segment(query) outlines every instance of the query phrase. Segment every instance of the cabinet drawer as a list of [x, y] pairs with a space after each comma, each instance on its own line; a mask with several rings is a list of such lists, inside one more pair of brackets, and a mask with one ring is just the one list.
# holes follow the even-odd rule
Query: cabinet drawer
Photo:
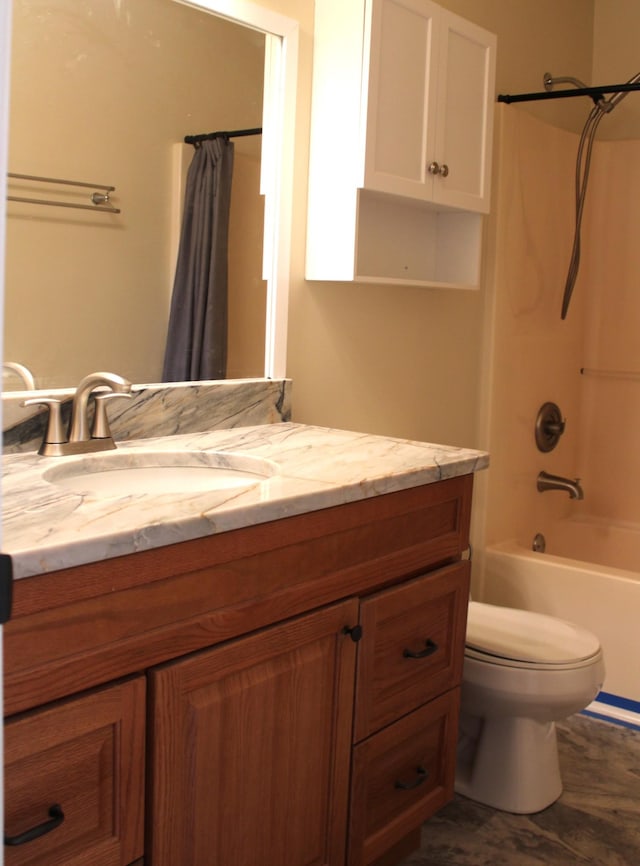
[[459, 706], [459, 689], [455, 688], [354, 747], [353, 758], [349, 866], [365, 866], [372, 863], [450, 800], [453, 795]]
[[470, 562], [460, 562], [399, 586], [375, 594], [362, 601], [360, 619], [363, 629], [363, 636], [358, 649], [358, 659], [354, 740], [358, 742], [391, 722], [415, 709], [437, 695], [459, 684], [461, 680], [464, 652], [470, 569]]
[[[145, 682], [142, 676], [35, 712], [11, 718], [5, 723], [5, 841], [8, 835], [18, 844], [5, 845], [4, 852], [6, 866], [122, 866], [143, 856]], [[52, 830], [23, 843], [20, 838], [33, 828], [56, 825]], [[64, 817], [62, 821], [53, 806], [58, 806]]]

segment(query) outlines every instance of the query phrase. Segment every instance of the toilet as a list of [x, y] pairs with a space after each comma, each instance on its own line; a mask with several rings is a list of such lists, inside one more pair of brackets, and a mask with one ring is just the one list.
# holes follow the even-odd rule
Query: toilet
[[555, 723], [584, 708], [595, 698], [604, 680], [603, 653], [598, 639], [591, 632], [563, 620], [537, 613], [470, 601], [469, 606], [463, 678], [455, 790], [473, 800], [508, 812], [528, 814], [542, 810], [554, 802], [562, 792], [556, 737]]

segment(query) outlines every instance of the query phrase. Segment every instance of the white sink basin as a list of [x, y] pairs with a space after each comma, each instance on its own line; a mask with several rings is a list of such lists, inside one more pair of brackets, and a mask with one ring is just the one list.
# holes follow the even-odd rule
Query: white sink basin
[[60, 458], [60, 463], [46, 470], [43, 475], [44, 480], [72, 492], [99, 497], [116, 497], [145, 494], [149, 495], [199, 493], [247, 487], [258, 484], [277, 472], [277, 464], [255, 456], [220, 452], [158, 452], [152, 451], [142, 452], [113, 451], [106, 453], [75, 458]]

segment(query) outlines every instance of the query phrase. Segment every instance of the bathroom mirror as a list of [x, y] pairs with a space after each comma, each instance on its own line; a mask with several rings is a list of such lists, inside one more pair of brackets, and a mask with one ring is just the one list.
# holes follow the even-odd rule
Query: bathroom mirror
[[[228, 378], [285, 375], [290, 219], [298, 32], [296, 22], [245, 0], [85, 0], [13, 0], [12, 81], [10, 112], [8, 172], [113, 186], [108, 204], [121, 212], [117, 213], [9, 202], [7, 212], [4, 361], [24, 363], [35, 376], [37, 388], [74, 387], [82, 376], [94, 369], [111, 369], [137, 382], [154, 382], [160, 379], [179, 230], [182, 188], [193, 148], [183, 143], [184, 135], [262, 127], [262, 135], [235, 138], [234, 187], [230, 233], [230, 284], [235, 277], [242, 291], [230, 299], [230, 341]], [[73, 203], [88, 202], [93, 190], [9, 178], [8, 195]]]

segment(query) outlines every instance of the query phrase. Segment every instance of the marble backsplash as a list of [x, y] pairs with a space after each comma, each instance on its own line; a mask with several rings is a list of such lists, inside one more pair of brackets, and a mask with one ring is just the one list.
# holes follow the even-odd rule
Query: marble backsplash
[[[108, 412], [112, 434], [116, 441], [159, 437], [289, 421], [291, 417], [291, 380], [250, 379], [184, 383], [165, 383], [133, 386], [131, 399], [115, 399], [109, 402]], [[21, 404], [25, 399], [34, 396], [34, 392], [16, 392], [3, 394], [3, 453], [37, 451], [43, 438], [47, 416], [46, 411], [37, 407], [22, 408]], [[64, 389], [37, 393], [63, 400], [62, 415], [64, 424], [68, 426], [74, 389]]]

